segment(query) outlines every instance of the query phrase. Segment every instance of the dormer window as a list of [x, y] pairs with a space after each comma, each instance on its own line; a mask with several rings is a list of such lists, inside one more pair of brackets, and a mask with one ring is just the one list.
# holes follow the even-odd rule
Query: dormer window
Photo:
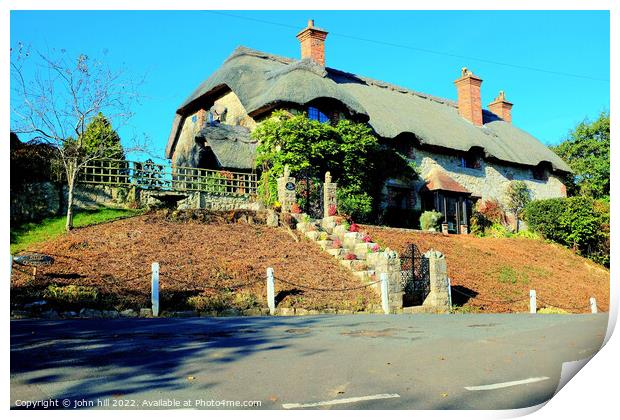
[[308, 106], [308, 117], [309, 119], [317, 121], [321, 123], [327, 123], [331, 121], [328, 115], [327, 115], [319, 110], [318, 108], [310, 106], [309, 108]]
[[464, 168], [475, 169], [481, 169], [481, 162], [479, 157], [472, 155], [462, 155], [461, 158], [460, 166]]
[[544, 181], [548, 180], [547, 179], [547, 174], [545, 168], [542, 166], [537, 166], [532, 169], [532, 175], [535, 180]]

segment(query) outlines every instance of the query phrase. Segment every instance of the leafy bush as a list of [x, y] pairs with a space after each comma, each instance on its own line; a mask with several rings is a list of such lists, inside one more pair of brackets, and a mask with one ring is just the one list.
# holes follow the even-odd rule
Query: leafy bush
[[373, 202], [372, 198], [368, 193], [359, 191], [354, 188], [339, 188], [337, 191], [337, 198], [339, 206], [339, 212], [361, 222], [367, 222], [369, 219], [372, 212], [372, 208]]
[[484, 232], [484, 236], [498, 238], [502, 238], [511, 237], [512, 235], [511, 231], [504, 225], [499, 223], [493, 223], [492, 225], [486, 228]]
[[493, 227], [493, 234], [496, 235], [501, 232], [501, 229], [494, 225], [507, 225], [507, 219], [505, 211], [497, 199], [488, 199], [486, 200], [477, 202], [471, 217], [470, 220], [470, 232], [475, 235], [480, 236], [485, 236], [487, 229]]
[[581, 254], [607, 266], [609, 265], [609, 207], [586, 196], [559, 198], [533, 201], [527, 205], [524, 212], [526, 220], [530, 229], [540, 234], [545, 238], [571, 248]]
[[439, 221], [442, 216], [442, 213], [434, 211], [426, 211], [421, 214], [420, 219], [420, 226], [422, 230], [429, 230], [438, 228]]
[[67, 285], [61, 286], [52, 284], [47, 287], [44, 293], [44, 297], [61, 305], [78, 306], [87, 306], [95, 304], [98, 299], [98, 291], [95, 287], [72, 285]]

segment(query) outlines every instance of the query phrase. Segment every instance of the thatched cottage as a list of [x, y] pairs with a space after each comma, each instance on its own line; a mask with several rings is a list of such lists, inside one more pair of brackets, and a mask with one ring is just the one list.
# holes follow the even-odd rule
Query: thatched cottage
[[511, 124], [511, 104], [502, 91], [484, 110], [481, 103], [481, 79], [464, 67], [455, 82], [457, 101], [440, 98], [326, 66], [324, 42], [328, 33], [309, 20], [308, 26], [297, 34], [301, 47], [301, 59], [285, 58], [239, 46], [217, 70], [192, 93], [177, 109], [166, 150], [166, 157], [176, 165], [248, 171], [253, 171], [256, 145], [249, 137], [250, 131], [273, 111], [282, 108], [305, 111], [309, 117], [326, 123], [342, 118], [368, 123], [384, 145], [395, 148], [417, 164], [421, 174], [420, 180], [410, 183], [388, 179], [384, 189], [386, 199], [384, 206], [394, 209], [438, 210], [442, 212], [451, 232], [459, 232], [461, 225], [467, 226], [473, 203], [479, 199], [497, 199], [504, 202], [506, 189], [511, 180], [524, 180], [536, 199], [566, 196], [566, 190], [560, 178], [571, 170], [559, 157], [537, 139]]

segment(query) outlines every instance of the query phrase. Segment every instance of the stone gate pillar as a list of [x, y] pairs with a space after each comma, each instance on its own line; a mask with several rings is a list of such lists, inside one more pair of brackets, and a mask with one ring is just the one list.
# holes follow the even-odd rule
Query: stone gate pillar
[[290, 213], [292, 204], [296, 203], [295, 178], [290, 176], [290, 172], [287, 164], [285, 167], [283, 176], [282, 176], [277, 179], [278, 201], [280, 202], [282, 211], [284, 213]]
[[424, 256], [428, 262], [428, 268], [430, 283], [430, 292], [424, 301], [423, 306], [430, 306], [435, 308], [437, 312], [450, 312], [450, 301], [449, 284], [447, 272], [447, 265], [445, 257], [441, 252], [434, 250], [429, 250]]
[[383, 252], [371, 253], [367, 255], [367, 262], [375, 267], [376, 278], [379, 279], [383, 273], [387, 274], [388, 284], [388, 301], [390, 312], [395, 312], [403, 307], [403, 298], [404, 292], [401, 277], [401, 263], [397, 253], [388, 249]]
[[325, 174], [323, 189], [323, 196], [324, 204], [323, 202], [324, 213], [324, 217], [335, 216], [335, 211], [334, 214], [330, 214], [330, 208], [337, 209], [337, 183], [332, 182], [331, 174], [328, 170]]

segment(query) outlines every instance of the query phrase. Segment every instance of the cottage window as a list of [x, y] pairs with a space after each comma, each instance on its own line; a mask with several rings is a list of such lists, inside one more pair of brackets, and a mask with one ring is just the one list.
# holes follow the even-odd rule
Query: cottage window
[[322, 123], [330, 122], [330, 118], [325, 114], [315, 107], [308, 107], [308, 118], [312, 120], [318, 121]]
[[461, 156], [461, 159], [460, 166], [464, 168], [475, 169], [481, 169], [481, 163], [479, 158], [474, 156], [468, 155], [464, 155], [466, 156]]
[[532, 173], [533, 177], [535, 180], [546, 181], [547, 179], [547, 175], [545, 170], [544, 167], [539, 166], [532, 168]]
[[405, 210], [410, 209], [415, 205], [415, 198], [414, 194], [412, 190], [407, 188], [392, 187], [388, 187], [387, 198], [387, 203], [390, 208]]

